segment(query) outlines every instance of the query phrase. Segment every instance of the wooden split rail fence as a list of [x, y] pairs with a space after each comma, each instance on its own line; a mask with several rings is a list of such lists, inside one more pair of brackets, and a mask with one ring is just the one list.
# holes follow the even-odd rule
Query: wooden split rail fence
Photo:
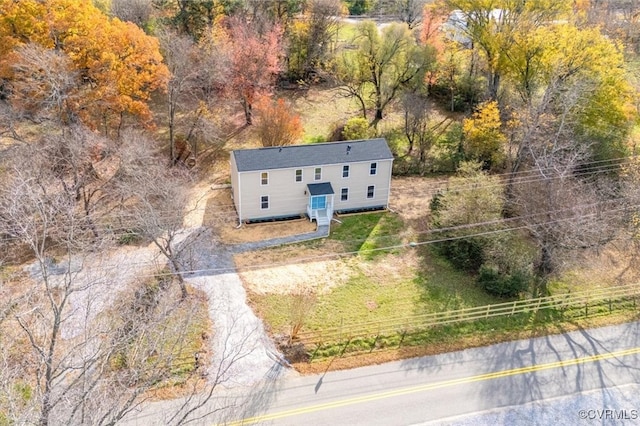
[[535, 313], [540, 310], [554, 310], [574, 316], [587, 316], [591, 313], [606, 311], [610, 312], [623, 306], [636, 306], [636, 299], [640, 297], [640, 284], [606, 288], [581, 292], [567, 293], [544, 297], [448, 311], [419, 314], [386, 319], [382, 321], [363, 322], [355, 324], [346, 324], [342, 326], [329, 328], [317, 331], [299, 332], [294, 341], [302, 343], [306, 346], [320, 346], [350, 341], [360, 338], [370, 338], [400, 334], [403, 335], [420, 332], [437, 326], [501, 317], [506, 317], [518, 314]]

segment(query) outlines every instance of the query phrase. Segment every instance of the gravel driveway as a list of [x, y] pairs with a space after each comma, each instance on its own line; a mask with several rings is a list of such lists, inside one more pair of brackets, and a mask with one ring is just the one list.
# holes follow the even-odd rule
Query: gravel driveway
[[232, 260], [232, 254], [328, 236], [329, 227], [325, 226], [312, 233], [228, 246], [223, 244], [213, 236], [210, 230], [202, 227], [181, 243], [182, 247], [181, 260], [185, 270], [192, 272], [185, 273], [185, 281], [206, 293], [209, 301], [209, 314], [214, 326], [214, 334], [212, 342], [213, 359], [207, 375], [210, 379], [222, 382], [227, 388], [236, 385], [250, 386], [266, 378], [275, 380], [274, 371], [278, 371], [278, 376], [285, 374], [297, 374], [292, 370], [276, 368], [287, 364], [267, 334], [261, 321], [247, 304], [246, 292]]

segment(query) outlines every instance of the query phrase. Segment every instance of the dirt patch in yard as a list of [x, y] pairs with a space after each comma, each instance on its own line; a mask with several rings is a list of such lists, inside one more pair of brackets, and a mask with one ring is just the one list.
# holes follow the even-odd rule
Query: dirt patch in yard
[[[247, 289], [255, 294], [290, 294], [308, 290], [318, 294], [326, 293], [335, 287], [344, 284], [354, 274], [353, 259], [323, 259], [323, 250], [298, 247], [283, 247], [279, 248], [248, 253], [239, 254], [234, 257], [241, 278]], [[255, 268], [256, 264], [262, 267]]]
[[226, 244], [238, 244], [248, 242], [252, 242], [313, 232], [316, 230], [316, 225], [305, 218], [278, 222], [270, 222], [250, 224], [244, 224], [238, 228], [237, 216], [231, 196], [231, 188], [213, 189], [207, 200], [202, 225], [213, 228], [215, 234], [219, 236], [222, 242]]
[[394, 177], [391, 183], [390, 208], [400, 215], [408, 229], [412, 229], [418, 231], [423, 231], [429, 229], [428, 224], [429, 220], [430, 204], [433, 196], [441, 189], [446, 187], [446, 178], [404, 177]]
[[291, 220], [279, 222], [271, 222], [256, 224], [244, 224], [239, 228], [232, 226], [228, 226], [220, 229], [220, 234], [223, 241], [229, 244], [235, 244], [247, 242], [251, 242], [296, 235], [301, 234], [314, 232], [317, 226], [304, 217], [303, 219]]
[[561, 280], [551, 284], [552, 292], [573, 292], [588, 289], [596, 291], [605, 288], [621, 286], [637, 283], [640, 276], [640, 265], [637, 248], [634, 243], [621, 238], [600, 249], [598, 253], [584, 252], [573, 267], [562, 274]]
[[[419, 268], [420, 260], [415, 250], [404, 250], [394, 255], [384, 256], [375, 260], [375, 267], [361, 267], [361, 259], [352, 257], [337, 259], [326, 257], [346, 251], [340, 241], [324, 240], [312, 247], [287, 246], [236, 255], [234, 259], [242, 280], [248, 290], [257, 294], [287, 294], [310, 288], [320, 293], [326, 292], [345, 283], [356, 274], [363, 273], [373, 282], [379, 283], [394, 282], [411, 279]], [[436, 191], [441, 180], [434, 184], [434, 179], [407, 177], [393, 178], [391, 202], [393, 210], [398, 212], [404, 223], [407, 231], [422, 231], [427, 229], [429, 205], [432, 193]], [[252, 241], [312, 231], [316, 228], [306, 220], [277, 223], [246, 225], [237, 230], [233, 223], [226, 223], [218, 230], [224, 242], [235, 243]]]
[[375, 260], [375, 267], [366, 267], [360, 268], [365, 276], [366, 276], [373, 282], [380, 284], [393, 283], [411, 279], [415, 277], [420, 264], [420, 260], [415, 250], [405, 251], [398, 255], [388, 255]]

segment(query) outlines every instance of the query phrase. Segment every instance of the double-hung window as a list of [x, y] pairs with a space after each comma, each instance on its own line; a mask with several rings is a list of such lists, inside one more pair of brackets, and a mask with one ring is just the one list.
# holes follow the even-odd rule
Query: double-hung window
[[261, 196], [261, 209], [263, 209], [264, 210], [269, 208], [269, 196]]
[[269, 176], [268, 178], [268, 172], [262, 172], [261, 175], [261, 185], [268, 185]]
[[343, 165], [342, 173], [342, 177], [344, 178], [348, 178], [349, 176], [350, 170], [350, 166], [348, 165]]
[[341, 201], [348, 201], [348, 188], [341, 188]]
[[377, 162], [376, 164], [375, 162], [370, 164], [370, 175], [376, 175], [377, 173]]
[[322, 170], [320, 167], [316, 167], [314, 171], [314, 180], [317, 181], [321, 180], [322, 178]]
[[372, 185], [367, 187], [367, 198], [369, 199], [374, 198], [374, 186]]
[[303, 170], [301, 169], [296, 169], [295, 172], [295, 182], [302, 182], [303, 180]]

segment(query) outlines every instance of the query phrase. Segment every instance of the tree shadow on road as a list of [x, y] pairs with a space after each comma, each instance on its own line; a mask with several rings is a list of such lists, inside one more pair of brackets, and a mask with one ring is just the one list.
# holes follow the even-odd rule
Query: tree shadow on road
[[[581, 395], [599, 389], [599, 397], [590, 403], [598, 405], [588, 408], [595, 410], [616, 409], [618, 404], [610, 391], [612, 387], [640, 381], [639, 355], [635, 353], [617, 355], [621, 349], [636, 348], [640, 345], [640, 323], [634, 322], [622, 325], [595, 329], [584, 329], [578, 324], [572, 324], [576, 330], [568, 332], [561, 326], [559, 335], [541, 337], [498, 345], [495, 354], [487, 358], [487, 367], [489, 371], [512, 372], [497, 379], [483, 381], [482, 398], [485, 404], [494, 407], [504, 407], [524, 404], [572, 395]], [[624, 370], [625, 374], [624, 382], [612, 374], [617, 369]], [[566, 414], [578, 420], [578, 412]]]
[[[426, 381], [431, 374], [439, 374], [444, 382], [452, 378], [461, 380], [450, 385], [467, 386], [464, 379], [473, 377], [479, 379], [472, 381], [480, 384], [478, 405], [484, 409], [491, 409], [535, 404], [533, 409], [547, 409], [551, 405], [541, 402], [548, 399], [589, 393], [590, 410], [629, 410], [637, 407], [620, 405], [624, 403], [617, 395], [621, 392], [611, 388], [640, 382], [640, 354], [633, 352], [624, 354], [623, 349], [634, 349], [640, 347], [640, 322], [631, 323], [595, 329], [584, 329], [577, 323], [571, 324], [572, 332], [559, 325], [560, 334], [542, 337], [537, 337], [433, 356], [404, 360], [402, 366], [408, 374], [425, 374]], [[574, 416], [572, 420], [578, 421], [578, 412], [572, 413], [560, 413], [560, 415]], [[462, 376], [455, 370], [466, 370]], [[512, 414], [518, 409], [510, 407]], [[623, 370], [624, 375], [614, 374]], [[471, 413], [475, 408], [468, 408]]]

